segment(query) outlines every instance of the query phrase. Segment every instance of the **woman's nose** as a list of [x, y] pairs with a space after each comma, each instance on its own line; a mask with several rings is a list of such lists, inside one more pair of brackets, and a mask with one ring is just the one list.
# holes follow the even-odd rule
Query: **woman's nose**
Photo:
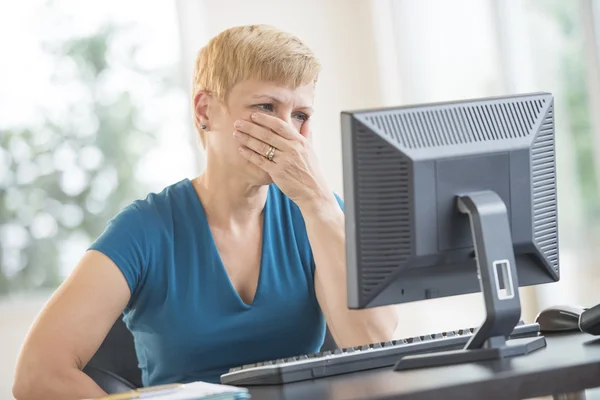
[[282, 113], [279, 115], [278, 116], [280, 119], [289, 124], [290, 124], [293, 122], [291, 114], [288, 112], [284, 113]]

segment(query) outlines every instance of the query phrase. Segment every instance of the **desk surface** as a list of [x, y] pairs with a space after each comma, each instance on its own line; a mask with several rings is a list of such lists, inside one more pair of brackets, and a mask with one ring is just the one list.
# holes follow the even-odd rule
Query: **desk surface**
[[600, 386], [600, 339], [581, 333], [547, 335], [547, 347], [528, 355], [495, 361], [399, 372], [386, 368], [276, 386], [249, 387], [253, 398], [266, 400], [317, 399], [409, 399], [413, 400], [428, 399], [519, 399], [564, 393], [576, 392], [589, 388]]

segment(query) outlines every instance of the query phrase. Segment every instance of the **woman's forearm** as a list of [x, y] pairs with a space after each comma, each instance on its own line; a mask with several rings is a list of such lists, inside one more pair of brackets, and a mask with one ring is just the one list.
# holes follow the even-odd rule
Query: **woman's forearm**
[[347, 347], [391, 340], [398, 322], [397, 312], [394, 306], [381, 307], [359, 310], [349, 310], [347, 304], [344, 214], [333, 196], [318, 203], [318, 205], [301, 207], [315, 261], [315, 288], [319, 303], [327, 321], [330, 330], [338, 346]]

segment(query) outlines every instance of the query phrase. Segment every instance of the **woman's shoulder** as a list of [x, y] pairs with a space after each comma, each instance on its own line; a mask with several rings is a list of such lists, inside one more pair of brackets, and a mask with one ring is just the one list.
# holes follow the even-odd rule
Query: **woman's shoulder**
[[170, 222], [179, 215], [189, 215], [190, 209], [194, 207], [193, 199], [190, 195], [190, 191], [194, 191], [188, 178], [168, 186], [159, 191], [148, 193], [145, 198], [135, 200], [123, 208], [116, 218], [128, 218], [143, 221], [145, 225], [151, 225], [162, 224]]
[[147, 194], [145, 198], [136, 200], [133, 203], [142, 210], [146, 210], [146, 211], [159, 209], [172, 206], [184, 202], [193, 188], [190, 179], [184, 179], [166, 187], [159, 191], [153, 191]]

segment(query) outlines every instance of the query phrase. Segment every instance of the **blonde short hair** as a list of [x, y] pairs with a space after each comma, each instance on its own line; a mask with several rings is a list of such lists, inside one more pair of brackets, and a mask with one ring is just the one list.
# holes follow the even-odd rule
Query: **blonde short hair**
[[[208, 44], [199, 51], [196, 59], [193, 77], [192, 96], [192, 102], [200, 90], [206, 90], [217, 96], [221, 102], [226, 103], [229, 92], [234, 85], [244, 80], [256, 80], [274, 83], [294, 88], [307, 84], [316, 82], [321, 67], [313, 52], [301, 41], [297, 37], [268, 25], [248, 25], [235, 27], [226, 30], [210, 40]], [[201, 135], [203, 134], [196, 119], [194, 111], [194, 122]]]

